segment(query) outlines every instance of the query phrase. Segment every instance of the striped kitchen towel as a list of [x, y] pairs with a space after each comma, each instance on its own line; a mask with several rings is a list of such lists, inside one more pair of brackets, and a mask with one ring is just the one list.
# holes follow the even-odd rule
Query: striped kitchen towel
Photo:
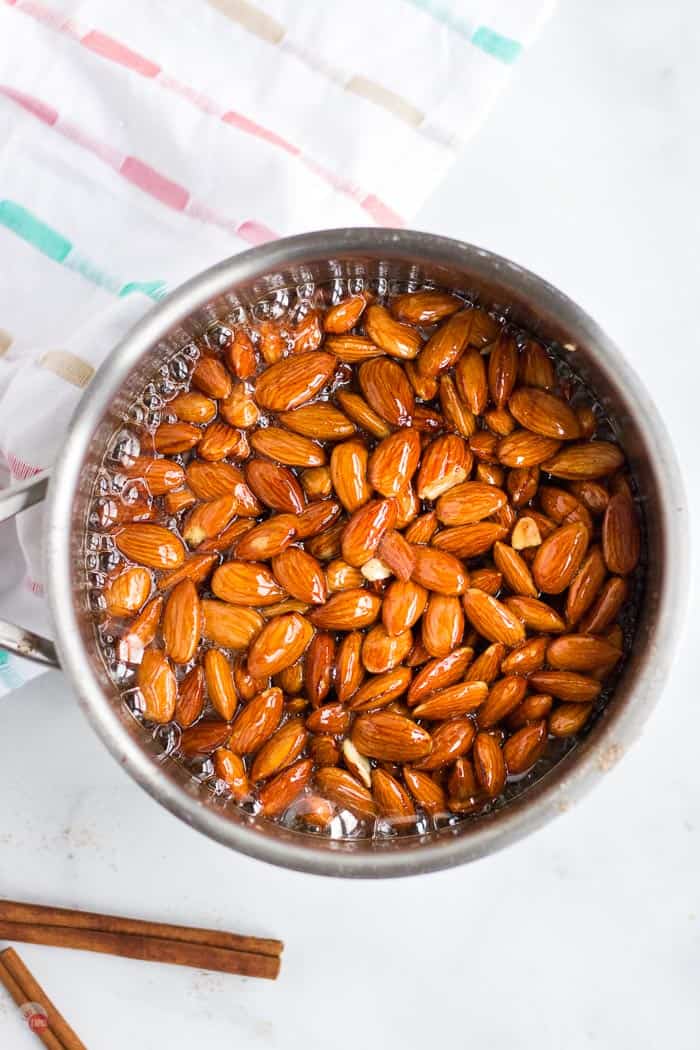
[[[0, 0], [0, 486], [50, 467], [72, 409], [110, 346], [152, 304], [192, 273], [251, 245], [312, 228], [372, 224], [399, 226], [408, 222], [445, 173], [461, 144], [475, 132], [519, 56], [549, 15], [554, 0], [335, 0], [150, 0], [145, 4], [90, 0]], [[0, 529], [0, 616], [50, 634], [41, 561], [41, 508], [33, 508]], [[0, 696], [40, 669], [0, 650]]]

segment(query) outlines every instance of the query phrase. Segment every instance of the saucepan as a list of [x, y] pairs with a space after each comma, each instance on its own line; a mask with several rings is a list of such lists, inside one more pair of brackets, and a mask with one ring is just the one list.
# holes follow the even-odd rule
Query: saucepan
[[[0, 519], [48, 496], [45, 523], [46, 576], [55, 632], [55, 645], [8, 623], [0, 623], [0, 646], [64, 669], [91, 724], [116, 759], [155, 799], [193, 827], [230, 848], [278, 865], [325, 875], [372, 877], [407, 875], [463, 864], [516, 841], [567, 809], [609, 770], [633, 741], [663, 689], [679, 636], [688, 576], [686, 561], [687, 523], [685, 497], [669, 436], [651, 399], [628, 362], [592, 319], [555, 287], [508, 260], [471, 245], [425, 233], [379, 229], [346, 229], [310, 233], [274, 242], [225, 260], [181, 286], [146, 316], [109, 355], [79, 404], [50, 479], [41, 476], [0, 494]], [[102, 458], [134, 399], [175, 353], [231, 312], [287, 289], [354, 278], [411, 288], [427, 282], [464, 291], [477, 302], [494, 308], [554, 347], [594, 391], [615, 424], [638, 486], [644, 512], [648, 569], [635, 642], [611, 700], [574, 748], [507, 804], [484, 815], [425, 833], [378, 840], [333, 840], [296, 832], [224, 803], [172, 759], [164, 758], [160, 744], [149, 737], [121, 700], [100, 655], [90, 604], [86, 554], [88, 512]]]

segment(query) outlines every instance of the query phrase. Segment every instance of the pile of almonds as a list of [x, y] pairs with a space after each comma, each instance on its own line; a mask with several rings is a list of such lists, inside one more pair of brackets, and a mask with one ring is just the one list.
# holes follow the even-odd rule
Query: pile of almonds
[[553, 357], [539, 343], [450, 293], [427, 289], [381, 301], [364, 292], [330, 306], [309, 303], [295, 315], [238, 327], [203, 341], [188, 384], [166, 404], [166, 422], [141, 432], [139, 454], [122, 456], [122, 484], [99, 502], [100, 519], [119, 555], [104, 584], [102, 635], [116, 637], [118, 659], [128, 671], [122, 685], [146, 722], [174, 725], [178, 752], [185, 762], [206, 764], [233, 799], [273, 818], [319, 830], [342, 812], [371, 834], [376, 817], [414, 827], [416, 819], [481, 810], [537, 764], [552, 738], [573, 737], [585, 726], [604, 684], [624, 655], [620, 616], [633, 595], [630, 580], [641, 555], [638, 511], [618, 445], [595, 437], [600, 423], [578, 382], [558, 376]]

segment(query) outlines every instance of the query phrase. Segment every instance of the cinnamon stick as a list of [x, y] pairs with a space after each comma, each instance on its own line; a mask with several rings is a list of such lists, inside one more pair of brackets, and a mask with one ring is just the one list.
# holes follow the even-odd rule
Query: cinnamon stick
[[180, 941], [269, 956], [278, 957], [283, 949], [283, 942], [278, 940], [245, 936], [227, 932], [146, 921], [128, 918], [0, 899], [0, 920], [23, 923], [91, 930], [107, 933], [131, 934]]
[[64, 1050], [86, 1050], [85, 1044], [81, 1041], [29, 970], [17, 953], [11, 947], [0, 952], [0, 961], [20, 987], [26, 997], [25, 1001], [39, 1003], [44, 1009], [47, 1015], [50, 1032], [58, 1039]]
[[[16, 1005], [21, 1008], [30, 1001], [26, 994], [10, 972], [0, 957], [0, 980], [9, 993]], [[64, 1046], [50, 1029], [40, 1029], [32, 1028], [32, 1030], [49, 1050], [67, 1050]]]
[[139, 934], [117, 933], [66, 926], [16, 922], [0, 919], [0, 938], [30, 943], [84, 950], [147, 961], [166, 963], [247, 976], [274, 979], [279, 975], [280, 957], [230, 949], [195, 942]]

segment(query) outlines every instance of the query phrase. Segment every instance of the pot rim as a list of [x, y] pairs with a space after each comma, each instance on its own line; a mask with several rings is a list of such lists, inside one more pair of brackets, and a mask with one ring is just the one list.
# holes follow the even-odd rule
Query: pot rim
[[[75, 412], [49, 488], [46, 542], [49, 599], [61, 663], [70, 678], [90, 724], [125, 770], [161, 804], [202, 833], [244, 854], [281, 866], [318, 874], [359, 877], [411, 875], [455, 866], [495, 851], [522, 838], [571, 806], [612, 766], [638, 734], [657, 699], [670, 668], [685, 609], [688, 575], [686, 499], [670, 439], [652, 400], [623, 356], [591, 318], [558, 289], [529, 271], [503, 257], [464, 242], [417, 231], [368, 228], [351, 228], [313, 232], [279, 240], [224, 260], [182, 284], [129, 331], [103, 363]], [[409, 259], [461, 267], [475, 275], [517, 282], [519, 292], [536, 312], [564, 317], [564, 323], [584, 333], [599, 355], [616, 374], [616, 382], [636, 405], [636, 418], [647, 439], [666, 534], [665, 565], [653, 643], [630, 696], [618, 707], [604, 710], [594, 731], [566, 755], [550, 772], [505, 806], [474, 823], [461, 824], [458, 835], [446, 830], [426, 844], [417, 835], [401, 850], [351, 850], [318, 843], [310, 835], [270, 838], [236, 822], [159, 773], [159, 767], [124, 726], [105, 695], [85, 653], [72, 599], [73, 580], [68, 543], [73, 499], [89, 440], [106, 409], [141, 356], [200, 307], [237, 285], [298, 262], [355, 255]]]

